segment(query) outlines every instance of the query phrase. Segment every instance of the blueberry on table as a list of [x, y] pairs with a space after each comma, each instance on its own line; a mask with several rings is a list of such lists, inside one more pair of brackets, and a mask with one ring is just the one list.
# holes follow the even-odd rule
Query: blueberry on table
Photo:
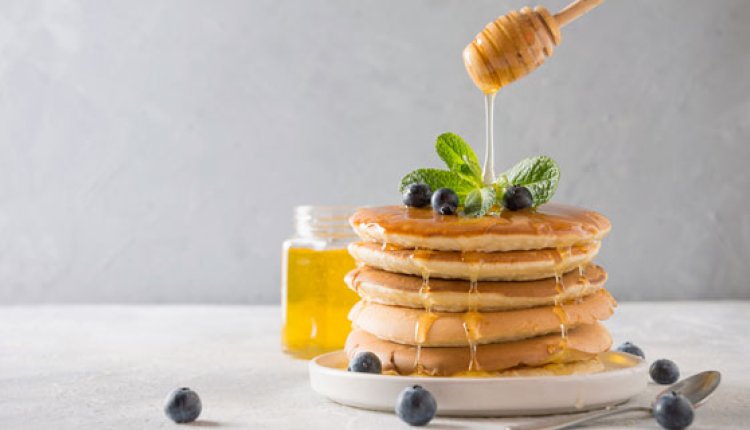
[[430, 205], [432, 192], [428, 184], [416, 183], [408, 185], [405, 189], [402, 196], [403, 198], [403, 202], [406, 206], [413, 207], [424, 207]]
[[659, 425], [668, 430], [679, 430], [687, 428], [692, 422], [694, 418], [694, 411], [691, 402], [684, 396], [671, 391], [658, 398], [653, 409], [653, 414]]
[[664, 385], [676, 382], [679, 378], [680, 374], [678, 366], [673, 361], [666, 359], [660, 359], [653, 362], [650, 367], [649, 372], [651, 377], [656, 383]]
[[167, 397], [164, 408], [165, 414], [172, 420], [177, 423], [188, 423], [196, 420], [200, 414], [202, 409], [201, 401], [196, 392], [188, 388], [180, 388], [172, 391]]
[[457, 194], [451, 189], [447, 188], [440, 188], [433, 193], [431, 199], [431, 203], [434, 211], [443, 215], [456, 215], [459, 202]]
[[382, 365], [378, 356], [371, 352], [359, 352], [349, 361], [348, 371], [352, 372], [367, 373], [380, 374], [382, 371]]
[[616, 347], [615, 351], [623, 352], [638, 356], [645, 359], [645, 355], [641, 348], [635, 345], [630, 342], [626, 342]]
[[533, 199], [531, 193], [526, 187], [520, 186], [510, 186], [505, 192], [503, 196], [503, 206], [511, 211], [515, 211], [531, 207], [533, 204]]
[[435, 416], [437, 409], [437, 403], [431, 393], [418, 385], [414, 385], [403, 390], [399, 395], [396, 404], [395, 410], [398, 417], [411, 426], [423, 426], [429, 423]]

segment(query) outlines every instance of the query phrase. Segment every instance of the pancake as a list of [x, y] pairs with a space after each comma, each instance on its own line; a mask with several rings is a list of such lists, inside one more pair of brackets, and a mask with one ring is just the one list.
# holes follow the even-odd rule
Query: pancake
[[[553, 334], [512, 342], [480, 345], [476, 347], [476, 362], [479, 371], [496, 372], [521, 367], [538, 367], [550, 364], [563, 364], [593, 359], [598, 353], [608, 350], [611, 345], [611, 337], [605, 328], [599, 323], [584, 325], [569, 331], [566, 340], [562, 340], [559, 334]], [[369, 351], [379, 356], [384, 371], [395, 371], [400, 374], [408, 375], [415, 373], [417, 347], [395, 343], [380, 339], [364, 330], [355, 329], [349, 335], [346, 342], [345, 351], [350, 359], [358, 352]], [[467, 371], [471, 358], [470, 347], [439, 347], [437, 348], [421, 348], [420, 357], [420, 364], [426, 374], [436, 376], [452, 376]]]
[[[516, 377], [549, 376], [578, 375], [591, 374], [601, 372], [607, 368], [598, 357], [592, 359], [567, 363], [555, 363], [537, 367], [527, 367], [523, 366], [498, 372], [488, 373], [487, 376], [502, 377]], [[475, 376], [476, 372], [468, 372], [465, 376]], [[460, 374], [453, 376], [464, 376]]]
[[597, 255], [601, 244], [597, 241], [563, 248], [485, 253], [481, 252], [433, 251], [395, 248], [368, 242], [358, 242], [350, 244], [348, 250], [353, 257], [369, 266], [391, 272], [449, 279], [465, 279], [501, 281], [530, 280], [549, 278], [566, 273], [575, 268], [586, 265]]
[[601, 240], [611, 229], [609, 220], [597, 212], [572, 206], [553, 203], [548, 203], [537, 208], [518, 211], [503, 211], [499, 214], [474, 218], [462, 216], [445, 216], [437, 214], [430, 208], [412, 208], [404, 206], [393, 206], [361, 208], [350, 218], [350, 223], [362, 240], [396, 245], [401, 247], [450, 251], [471, 251], [494, 252], [564, 247]]
[[453, 312], [464, 312], [471, 308], [480, 311], [499, 311], [541, 306], [550, 306], [556, 303], [563, 303], [593, 293], [603, 286], [607, 279], [607, 274], [602, 267], [590, 264], [583, 268], [582, 277], [576, 269], [562, 276], [560, 284], [553, 278], [531, 281], [492, 281], [478, 282], [472, 294], [470, 281], [462, 280], [430, 279], [426, 285], [422, 277], [392, 273], [365, 266], [357, 268], [348, 273], [345, 279], [348, 286], [368, 302], [413, 308], [424, 308], [428, 306], [434, 311]]
[[[598, 356], [591, 359], [566, 363], [553, 363], [537, 367], [533, 367], [521, 366], [505, 370], [493, 372], [479, 371], [471, 371], [461, 372], [451, 375], [451, 377], [470, 377], [474, 378], [493, 377], [522, 377], [545, 376], [582, 375], [597, 373], [604, 371], [607, 368]], [[383, 371], [384, 375], [399, 375], [393, 370]]]
[[428, 312], [422, 309], [404, 308], [360, 301], [352, 308], [349, 317], [355, 328], [361, 329], [382, 339], [397, 343], [412, 345], [420, 344], [429, 347], [446, 347], [469, 346], [469, 332], [472, 340], [476, 345], [519, 340], [552, 333], [560, 333], [562, 324], [568, 329], [607, 319], [612, 315], [616, 302], [606, 290], [601, 289], [595, 293], [568, 304], [499, 312], [470, 312], [462, 313]]

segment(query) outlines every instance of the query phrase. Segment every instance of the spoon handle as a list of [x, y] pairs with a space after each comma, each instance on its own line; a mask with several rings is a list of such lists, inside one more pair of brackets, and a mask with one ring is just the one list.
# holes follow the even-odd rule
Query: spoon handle
[[601, 411], [597, 411], [573, 417], [560, 417], [540, 422], [539, 421], [531, 423], [509, 426], [504, 430], [558, 430], [565, 429], [602, 418], [623, 413], [638, 411], [647, 412], [651, 413], [651, 407], [635, 406], [608, 409]]
[[590, 11], [592, 9], [600, 5], [605, 0], [576, 0], [567, 6], [561, 11], [554, 16], [559, 26], [563, 27], [574, 20]]

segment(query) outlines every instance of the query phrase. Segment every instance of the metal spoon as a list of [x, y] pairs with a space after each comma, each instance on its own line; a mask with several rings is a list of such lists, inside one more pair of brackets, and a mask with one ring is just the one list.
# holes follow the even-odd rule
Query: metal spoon
[[657, 395], [649, 406], [635, 406], [613, 407], [572, 418], [568, 417], [540, 422], [510, 426], [504, 429], [509, 430], [561, 430], [602, 418], [628, 412], [640, 411], [652, 414], [654, 406], [658, 398], [667, 392], [674, 391], [685, 396], [692, 403], [694, 408], [701, 406], [720, 384], [721, 374], [717, 371], [704, 371], [682, 380], [665, 389]]

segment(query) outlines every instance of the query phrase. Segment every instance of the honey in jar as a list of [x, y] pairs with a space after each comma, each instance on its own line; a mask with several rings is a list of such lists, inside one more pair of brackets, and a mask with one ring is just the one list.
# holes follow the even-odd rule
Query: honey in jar
[[295, 357], [308, 359], [320, 354], [342, 348], [351, 327], [347, 317], [350, 309], [358, 300], [357, 294], [347, 288], [344, 282], [345, 275], [356, 266], [347, 249], [347, 244], [356, 239], [347, 219], [354, 211], [355, 207], [335, 206], [300, 206], [295, 209], [295, 236], [285, 241], [283, 247], [282, 280], [282, 310], [283, 314], [282, 347], [285, 352]]

